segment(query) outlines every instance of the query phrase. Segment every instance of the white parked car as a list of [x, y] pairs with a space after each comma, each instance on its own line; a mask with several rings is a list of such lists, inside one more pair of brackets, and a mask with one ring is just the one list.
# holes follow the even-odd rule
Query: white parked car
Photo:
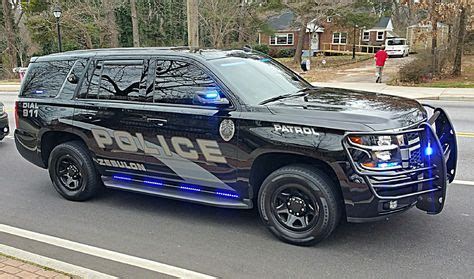
[[397, 56], [404, 57], [409, 55], [409, 47], [405, 38], [390, 38], [385, 40], [385, 49], [388, 55], [391, 56]]

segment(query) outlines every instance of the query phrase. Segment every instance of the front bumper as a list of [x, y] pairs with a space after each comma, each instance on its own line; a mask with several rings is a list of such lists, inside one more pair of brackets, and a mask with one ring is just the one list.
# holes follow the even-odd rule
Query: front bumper
[[9, 127], [8, 116], [5, 112], [4, 115], [0, 116], [0, 139], [2, 139], [7, 135], [8, 135], [10, 131]]
[[[457, 158], [457, 144], [454, 129], [447, 115], [442, 109], [425, 106], [427, 109], [432, 111], [431, 116], [427, 121], [416, 126], [399, 131], [392, 131], [363, 133], [362, 135], [403, 135], [405, 142], [399, 147], [402, 155], [402, 167], [395, 170], [368, 170], [361, 167], [356, 160], [358, 152], [365, 152], [359, 148], [353, 146], [348, 139], [353, 133], [347, 133], [343, 140], [343, 145], [350, 163], [347, 173], [348, 181], [342, 185], [345, 192], [347, 221], [358, 222], [372, 221], [385, 218], [393, 214], [405, 211], [414, 206], [430, 214], [436, 214], [442, 211], [445, 200], [447, 182], [452, 182], [455, 178]], [[425, 155], [424, 151], [427, 146], [432, 147], [433, 154], [429, 156]]]

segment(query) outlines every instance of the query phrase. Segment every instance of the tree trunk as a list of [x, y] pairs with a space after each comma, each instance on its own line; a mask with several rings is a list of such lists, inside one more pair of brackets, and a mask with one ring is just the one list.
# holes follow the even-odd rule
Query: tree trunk
[[438, 28], [438, 15], [435, 6], [439, 1], [440, 0], [434, 0], [435, 3], [432, 5], [431, 10], [431, 14], [430, 16], [432, 28], [431, 41], [431, 45], [432, 65], [432, 72], [434, 76], [438, 73], [438, 69], [437, 48]]
[[136, 5], [136, 0], [130, 0], [131, 12], [132, 26], [133, 42], [133, 46], [136, 47], [140, 47], [139, 32], [138, 23], [138, 19]]
[[107, 19], [110, 36], [110, 47], [119, 47], [119, 43], [118, 28], [117, 24], [116, 19], [114, 4], [115, 0], [108, 0], [104, 1], [106, 12], [106, 19]]
[[12, 71], [13, 68], [17, 67], [17, 53], [15, 45], [15, 31], [13, 25], [13, 20], [11, 8], [9, 0], [2, 0], [3, 13], [4, 17], [4, 25], [6, 34], [7, 44], [6, 54], [7, 54], [6, 61], [3, 61], [5, 70], [6, 70], [7, 77], [11, 78], [15, 77]]
[[298, 33], [298, 40], [293, 61], [299, 65], [300, 64], [301, 64], [302, 59], [302, 55], [304, 44], [304, 39], [306, 32], [307, 23], [305, 19], [302, 23], [302, 24]]
[[199, 48], [199, 21], [198, 4], [198, 0], [187, 0], [187, 17], [188, 39], [188, 46], [192, 48]]
[[461, 75], [462, 63], [462, 59], [464, 43], [464, 40], [466, 28], [467, 16], [466, 7], [462, 6], [461, 5], [460, 11], [461, 9], [459, 20], [459, 28], [457, 38], [457, 43], [455, 51], [455, 56], [453, 68], [453, 76], [459, 76]]

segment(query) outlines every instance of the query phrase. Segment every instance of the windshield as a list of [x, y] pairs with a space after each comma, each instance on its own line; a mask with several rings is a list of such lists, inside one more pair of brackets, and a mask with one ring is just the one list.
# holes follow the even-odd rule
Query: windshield
[[388, 40], [387, 45], [391, 46], [392, 45], [405, 45], [405, 40], [399, 39], [391, 39], [393, 40]]
[[302, 80], [290, 70], [285, 68], [269, 58], [254, 54], [250, 54], [237, 57], [229, 57], [210, 61], [219, 71], [243, 99], [250, 104], [258, 104], [267, 99], [285, 94], [291, 94], [296, 93], [305, 88], [312, 86]]

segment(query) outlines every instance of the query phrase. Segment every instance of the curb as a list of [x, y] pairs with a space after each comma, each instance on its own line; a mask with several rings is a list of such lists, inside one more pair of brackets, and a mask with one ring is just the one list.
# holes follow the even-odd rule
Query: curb
[[54, 270], [54, 272], [66, 275], [67, 276], [72, 275], [72, 278], [111, 279], [116, 279], [117, 277], [106, 274], [71, 264], [50, 258], [35, 254], [19, 249], [1, 244], [0, 245], [0, 252], [8, 257], [14, 257], [20, 261], [33, 264], [33, 265], [40, 266], [44, 269], [44, 267]]

